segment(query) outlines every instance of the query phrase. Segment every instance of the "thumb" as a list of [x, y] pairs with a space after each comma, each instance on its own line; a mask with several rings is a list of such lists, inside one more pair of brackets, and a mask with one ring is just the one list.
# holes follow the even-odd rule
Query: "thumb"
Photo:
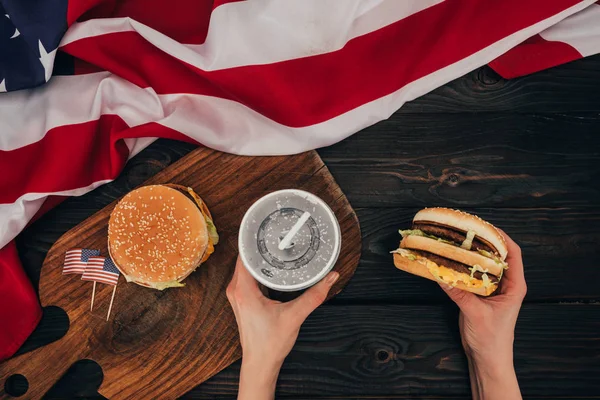
[[475, 294], [459, 289], [455, 288], [444, 283], [439, 283], [440, 286], [452, 300], [456, 303], [460, 310], [466, 313], [470, 313], [468, 312], [475, 307], [477, 307], [480, 300]]
[[299, 320], [301, 324], [316, 308], [324, 302], [332, 286], [339, 279], [339, 273], [334, 271], [329, 273], [327, 276], [318, 283], [304, 292], [302, 295], [288, 303], [289, 311], [294, 319]]

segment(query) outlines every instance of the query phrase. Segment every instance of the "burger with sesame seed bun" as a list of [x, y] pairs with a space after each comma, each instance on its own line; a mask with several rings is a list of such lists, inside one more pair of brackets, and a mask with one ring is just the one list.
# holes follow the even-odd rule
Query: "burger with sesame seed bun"
[[507, 267], [506, 259], [508, 250], [503, 236], [496, 227], [476, 216], [461, 211], [445, 208], [426, 208], [415, 215], [411, 229], [401, 230], [402, 240], [398, 249], [394, 251], [394, 263], [397, 268], [413, 274], [450, 285], [457, 288], [484, 296], [492, 294], [496, 289], [504, 271]]
[[177, 185], [169, 184], [144, 186], [134, 190], [122, 198], [111, 213], [108, 228], [108, 251], [114, 263], [127, 280], [146, 287], [162, 290], [167, 288], [184, 286], [182, 281], [214, 252], [214, 247], [218, 242], [218, 235], [210, 213], [204, 202], [192, 189]]

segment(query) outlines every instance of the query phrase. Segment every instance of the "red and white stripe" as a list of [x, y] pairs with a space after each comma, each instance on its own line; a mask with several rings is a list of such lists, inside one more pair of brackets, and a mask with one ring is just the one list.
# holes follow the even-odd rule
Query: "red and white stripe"
[[529, 74], [592, 55], [600, 53], [600, 1], [568, 17], [556, 24], [531, 37], [523, 43], [517, 46], [490, 63], [490, 66], [505, 78], [512, 78]]
[[[502, 1], [428, 0], [410, 2], [393, 0], [344, 1], [308, 0], [301, 2], [220, 2], [212, 11], [206, 34], [199, 33], [185, 8], [175, 7], [181, 15], [167, 19], [163, 2], [157, 2], [136, 14], [136, 10], [120, 9], [113, 16], [72, 23], [59, 48], [76, 59], [76, 75], [55, 77], [43, 87], [0, 95], [0, 119], [4, 123], [0, 137], [0, 170], [12, 172], [0, 175], [0, 248], [16, 236], [52, 196], [81, 195], [115, 178], [130, 158], [158, 137], [186, 140], [236, 154], [255, 155], [291, 154], [333, 144], [361, 129], [386, 118], [404, 104], [496, 58], [522, 42], [593, 5], [593, 0]], [[75, 3], [68, 13], [71, 22], [87, 11]], [[195, 8], [198, 1], [177, 0]]]
[[85, 281], [93, 281], [111, 285], [116, 285], [118, 281], [119, 275], [105, 270], [103, 268], [105, 260], [105, 257], [89, 257], [87, 267], [84, 272], [81, 279]]
[[73, 249], [66, 252], [65, 257], [62, 274], [64, 275], [73, 274], [83, 274], [86, 269], [87, 263], [82, 261], [82, 249]]

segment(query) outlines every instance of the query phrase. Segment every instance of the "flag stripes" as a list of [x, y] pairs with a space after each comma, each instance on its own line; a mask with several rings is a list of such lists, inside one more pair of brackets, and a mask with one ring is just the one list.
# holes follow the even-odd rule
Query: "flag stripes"
[[90, 257], [88, 261], [87, 266], [83, 274], [81, 279], [87, 281], [93, 281], [113, 285], [117, 284], [120, 273], [110, 258], [111, 257]]

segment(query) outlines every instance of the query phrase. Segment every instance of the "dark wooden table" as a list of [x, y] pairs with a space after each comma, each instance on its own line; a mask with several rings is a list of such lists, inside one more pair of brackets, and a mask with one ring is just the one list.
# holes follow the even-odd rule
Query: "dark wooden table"
[[[426, 206], [450, 206], [474, 212], [504, 229], [522, 246], [529, 290], [516, 327], [515, 364], [525, 398], [600, 398], [600, 167], [600, 55], [518, 79], [505, 81], [485, 66], [403, 107], [388, 120], [379, 123], [334, 146], [318, 150], [359, 215], [363, 236], [363, 255], [354, 279], [336, 299], [318, 309], [304, 324], [298, 341], [283, 367], [278, 386], [277, 397], [321, 399], [414, 398], [443, 399], [468, 398], [470, 394], [466, 362], [457, 330], [457, 311], [436, 284], [395, 270], [389, 253], [399, 242], [398, 228], [407, 227], [416, 210]], [[69, 199], [26, 230], [18, 239], [19, 250], [31, 280], [37, 285], [43, 258], [54, 241], [66, 231], [193, 149], [192, 145], [161, 139], [132, 160], [118, 180], [79, 198]], [[103, 372], [93, 361], [79, 361], [50, 392], [47, 398], [96, 397]], [[188, 394], [186, 398], [235, 398], [240, 364], [236, 363]], [[60, 309], [47, 309], [37, 330], [20, 351], [26, 351], [60, 337], [68, 323]]]

